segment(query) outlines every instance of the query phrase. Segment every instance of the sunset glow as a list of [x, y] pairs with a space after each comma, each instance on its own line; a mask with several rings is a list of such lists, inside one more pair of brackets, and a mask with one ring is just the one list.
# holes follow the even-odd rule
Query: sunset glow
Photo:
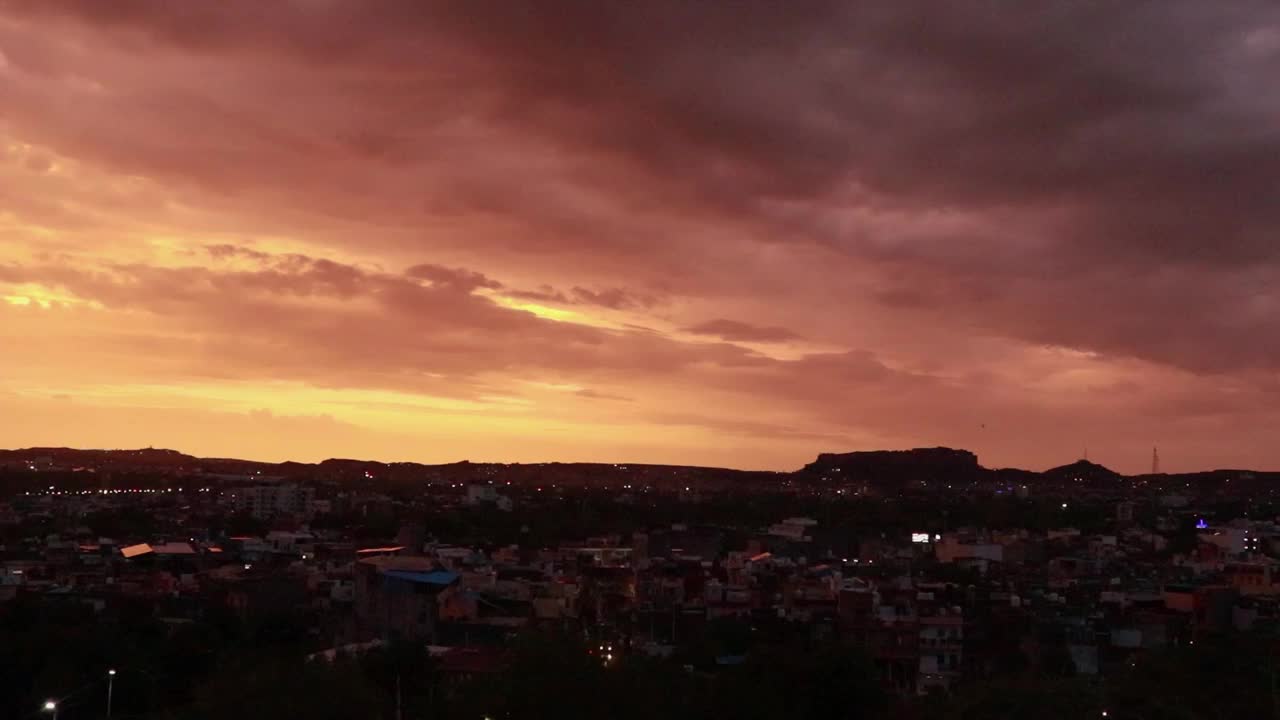
[[[1089, 456], [1121, 471], [1143, 469], [1156, 443], [1167, 468], [1280, 467], [1280, 238], [1279, 44], [1255, 39], [1280, 19], [1269, 4], [1206, 21], [1212, 3], [1179, 3], [1185, 13], [1113, 6], [1105, 24], [996, 6], [934, 7], [927, 25], [912, 12], [852, 4], [574, 3], [533, 30], [520, 13], [472, 13], [470, 4], [327, 2], [209, 2], [182, 14], [183, 2], [0, 1], [0, 446], [170, 447], [198, 455], [307, 460], [338, 456], [433, 462], [583, 460], [794, 469], [821, 452], [942, 445], [973, 449], [985, 465], [1042, 468]], [[991, 37], [986, 52], [953, 53], [949, 37]]]

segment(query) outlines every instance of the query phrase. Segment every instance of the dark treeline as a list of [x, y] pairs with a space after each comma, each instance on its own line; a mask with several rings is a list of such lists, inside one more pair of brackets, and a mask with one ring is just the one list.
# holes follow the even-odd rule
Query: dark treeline
[[[716, 717], [745, 719], [930, 718], [957, 720], [1102, 717], [1141, 720], [1280, 716], [1280, 696], [1271, 645], [1256, 637], [1224, 636], [1144, 655], [1125, 670], [1107, 679], [1072, 676], [1069, 663], [1007, 661], [999, 676], [966, 683], [959, 692], [904, 701], [882, 691], [874, 668], [858, 648], [813, 639], [807, 633], [782, 630], [759, 634], [729, 622], [712, 626], [704, 639], [666, 660], [623, 654], [607, 667], [578, 634], [530, 630], [508, 643], [503, 670], [460, 680], [441, 673], [422, 645], [397, 645], [333, 662], [306, 662], [305, 650], [312, 645], [303, 616], [281, 616], [248, 623], [213, 609], [200, 620], [174, 627], [125, 606], [105, 614], [30, 598], [18, 598], [0, 607], [0, 717], [37, 718], [45, 698], [60, 699], [60, 720], [105, 717], [106, 669], [116, 668], [113, 718], [174, 719], [387, 718], [435, 718], [675, 719]], [[724, 653], [745, 653], [742, 664], [717, 665], [714, 659]]]

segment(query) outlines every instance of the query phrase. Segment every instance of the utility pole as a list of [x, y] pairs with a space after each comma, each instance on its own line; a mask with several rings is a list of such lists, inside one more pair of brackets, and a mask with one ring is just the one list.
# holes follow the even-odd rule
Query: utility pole
[[396, 720], [402, 720], [402, 704], [401, 681], [401, 675], [398, 669], [397, 671], [396, 678]]
[[109, 669], [107, 672], [108, 680], [106, 714], [106, 718], [110, 720], [112, 713], [113, 687], [113, 683], [116, 673], [116, 669]]

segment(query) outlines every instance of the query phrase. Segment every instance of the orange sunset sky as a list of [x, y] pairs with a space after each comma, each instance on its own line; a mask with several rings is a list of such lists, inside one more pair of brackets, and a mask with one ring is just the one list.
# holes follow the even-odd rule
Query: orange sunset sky
[[1276, 3], [1260, 2], [1006, 3], [526, 2], [0, 0], [0, 446], [169, 447], [200, 455], [309, 460], [334, 456], [426, 461], [624, 461], [794, 469], [821, 452], [942, 445], [973, 449], [987, 466], [1052, 467], [1088, 455], [1121, 471], [1144, 471], [1157, 444], [1166, 470], [1280, 466], [1280, 23]]

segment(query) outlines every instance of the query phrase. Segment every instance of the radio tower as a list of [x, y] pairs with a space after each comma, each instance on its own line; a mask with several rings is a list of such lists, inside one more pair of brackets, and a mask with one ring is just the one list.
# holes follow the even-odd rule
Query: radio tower
[[1152, 459], [1152, 463], [1151, 474], [1155, 475], [1160, 473], [1160, 461], [1157, 448], [1153, 446]]

